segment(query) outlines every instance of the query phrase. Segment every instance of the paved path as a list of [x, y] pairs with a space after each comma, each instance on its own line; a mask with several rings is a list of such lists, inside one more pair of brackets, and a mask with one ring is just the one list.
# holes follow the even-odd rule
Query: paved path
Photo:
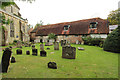
[[[0, 48], [0, 51], [4, 50], [5, 48]], [[16, 48], [17, 46], [12, 46], [12, 48]], [[7, 47], [6, 47], [7, 48]]]

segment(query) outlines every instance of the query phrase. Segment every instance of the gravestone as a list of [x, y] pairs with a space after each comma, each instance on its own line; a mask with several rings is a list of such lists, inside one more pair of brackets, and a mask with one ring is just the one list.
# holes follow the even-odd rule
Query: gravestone
[[84, 48], [78, 47], [78, 50], [86, 50]]
[[22, 50], [21, 49], [17, 49], [16, 51], [17, 55], [21, 55], [22, 54]]
[[35, 49], [35, 45], [32, 45], [32, 49]]
[[48, 68], [57, 69], [57, 64], [54, 62], [49, 62], [48, 64]]
[[26, 55], [30, 55], [30, 51], [26, 51]]
[[21, 41], [17, 41], [17, 46], [19, 49], [21, 45]]
[[61, 40], [61, 45], [63, 48], [66, 44], [66, 40]]
[[47, 50], [50, 50], [50, 48], [47, 48]]
[[80, 41], [76, 40], [76, 44], [79, 44], [79, 42]]
[[10, 50], [12, 50], [12, 46], [9, 46]]
[[53, 44], [54, 43], [47, 42], [46, 41], [45, 46], [52, 46]]
[[11, 63], [15, 63], [16, 62], [15, 57], [12, 56], [11, 61]]
[[64, 46], [66, 47], [62, 47], [62, 58], [73, 59], [75, 59], [76, 53], [76, 48], [74, 47], [68, 46]]
[[45, 57], [46, 57], [46, 51], [40, 51], [40, 56]]
[[2, 73], [7, 73], [9, 65], [10, 65], [10, 59], [12, 52], [9, 48], [6, 48], [4, 52], [3, 53], [2, 60], [1, 61]]
[[54, 44], [54, 50], [59, 50], [59, 44], [60, 43], [56, 42]]
[[40, 50], [43, 51], [44, 49], [44, 45], [42, 44], [40, 44]]
[[37, 55], [38, 51], [36, 51], [38, 50], [34, 48], [33, 50], [32, 48], [32, 55], [38, 56]]

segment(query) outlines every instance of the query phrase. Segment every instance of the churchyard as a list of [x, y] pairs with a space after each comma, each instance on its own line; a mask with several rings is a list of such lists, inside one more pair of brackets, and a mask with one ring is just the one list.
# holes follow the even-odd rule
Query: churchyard
[[[54, 45], [45, 46], [45, 43], [36, 43], [29, 46], [19, 46], [19, 48], [13, 48], [12, 49], [12, 55], [15, 59], [16, 62], [14, 63], [10, 63], [7, 73], [2, 73], [2, 77], [5, 78], [118, 78], [118, 55], [120, 54], [103, 51], [103, 49], [99, 47], [95, 46], [82, 45], [78, 44], [71, 44], [72, 47], [70, 47], [70, 43], [66, 48], [63, 44], [63, 50], [60, 43], [54, 47]], [[50, 62], [55, 62], [56, 64], [56, 66], [54, 68], [50, 68], [51, 65], [53, 65], [55, 64]], [[1, 59], [2, 57], [2, 55], [0, 55]], [[37, 56], [36, 53], [36, 49], [37, 51]], [[21, 52], [20, 50], [21, 50], [23, 51]], [[58, 44], [57, 42], [56, 44]], [[6, 47], [8, 47], [7, 45]], [[2, 52], [4, 52], [3, 50]], [[17, 53], [18, 51], [18, 55]], [[43, 46], [45, 47], [42, 47]], [[81, 50], [78, 50], [79, 49]]]

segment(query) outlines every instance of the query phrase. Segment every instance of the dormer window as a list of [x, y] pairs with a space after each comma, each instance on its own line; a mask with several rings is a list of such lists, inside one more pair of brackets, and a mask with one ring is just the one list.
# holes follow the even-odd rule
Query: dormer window
[[69, 27], [71, 26], [69, 25], [64, 25], [64, 31], [68, 31]]
[[91, 22], [90, 25], [90, 29], [96, 29], [97, 27], [98, 22]]

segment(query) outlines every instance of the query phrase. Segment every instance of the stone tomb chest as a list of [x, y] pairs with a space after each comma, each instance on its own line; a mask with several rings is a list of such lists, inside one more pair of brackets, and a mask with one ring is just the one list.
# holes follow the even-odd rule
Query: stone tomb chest
[[62, 47], [62, 58], [73, 59], [77, 58], [76, 57], [76, 48], [74, 47], [68, 46], [64, 46], [66, 47]]

